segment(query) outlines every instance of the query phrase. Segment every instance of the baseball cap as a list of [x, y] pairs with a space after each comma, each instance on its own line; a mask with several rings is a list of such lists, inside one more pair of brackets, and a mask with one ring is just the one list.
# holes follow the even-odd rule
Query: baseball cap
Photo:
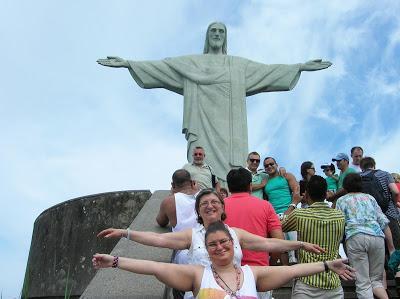
[[325, 163], [327, 164], [322, 164], [321, 167], [321, 169], [324, 169], [329, 168], [334, 169], [335, 168], [333, 163]]
[[334, 175], [335, 171], [335, 167], [333, 163], [327, 163], [322, 165], [321, 164], [321, 169], [325, 170], [326, 169], [330, 169]]
[[343, 153], [338, 153], [340, 154], [337, 154], [335, 158], [332, 158], [332, 160], [333, 162], [342, 160], [346, 160], [349, 161], [349, 158], [347, 154]]

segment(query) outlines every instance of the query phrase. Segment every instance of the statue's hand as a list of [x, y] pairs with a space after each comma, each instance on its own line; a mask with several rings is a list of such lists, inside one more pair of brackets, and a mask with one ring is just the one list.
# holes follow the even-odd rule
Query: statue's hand
[[116, 56], [107, 56], [107, 59], [98, 59], [97, 62], [98, 63], [101, 65], [109, 67], [114, 67], [118, 68], [120, 67], [124, 67], [128, 68], [129, 67], [129, 63], [124, 59]]
[[314, 59], [316, 60], [311, 60], [303, 64], [301, 64], [300, 69], [300, 71], [315, 71], [324, 69], [329, 67], [333, 64], [331, 62], [327, 61], [322, 61], [322, 59]]

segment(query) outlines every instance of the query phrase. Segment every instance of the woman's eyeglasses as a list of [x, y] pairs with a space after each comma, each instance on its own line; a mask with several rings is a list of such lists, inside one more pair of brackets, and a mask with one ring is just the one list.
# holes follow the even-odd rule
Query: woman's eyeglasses
[[275, 163], [267, 163], [265, 164], [264, 165], [265, 169], [266, 168], [270, 166], [271, 166], [271, 167], [275, 165]]
[[200, 203], [199, 206], [203, 208], [203, 207], [207, 207], [210, 203], [213, 206], [218, 206], [222, 204], [219, 200], [214, 200], [210, 201], [205, 201]]
[[217, 247], [219, 243], [222, 246], [226, 245], [231, 241], [233, 240], [229, 238], [224, 238], [226, 239], [216, 240], [218, 241], [213, 241], [207, 244], [207, 247], [213, 250], [215, 250]]

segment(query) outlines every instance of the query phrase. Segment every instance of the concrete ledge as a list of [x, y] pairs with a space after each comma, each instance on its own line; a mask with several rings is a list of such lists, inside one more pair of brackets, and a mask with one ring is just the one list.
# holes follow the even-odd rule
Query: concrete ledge
[[32, 239], [22, 294], [24, 298], [63, 298], [66, 290], [73, 297], [80, 296], [96, 272], [91, 265], [91, 257], [96, 250], [109, 252], [114, 247], [118, 240], [112, 240], [100, 241], [96, 236], [99, 231], [108, 227], [127, 227], [137, 215], [151, 195], [149, 190], [142, 191], [126, 191], [110, 192], [82, 197], [64, 202], [48, 209], [39, 215], [34, 224]]
[[[82, 299], [93, 298], [111, 298], [115, 299], [120, 298], [155, 298], [159, 299], [164, 297], [167, 291], [164, 284], [160, 283], [155, 277], [135, 274], [117, 269], [100, 269], [85, 290], [81, 297]], [[165, 262], [170, 262], [172, 253], [172, 250], [145, 246], [125, 239], [121, 239], [110, 254], [127, 257]], [[161, 233], [165, 233], [169, 230], [161, 228], [156, 224], [155, 218], [158, 213], [160, 203], [169, 193], [169, 191], [156, 191], [146, 203], [140, 212], [130, 226], [131, 230], [150, 231]]]

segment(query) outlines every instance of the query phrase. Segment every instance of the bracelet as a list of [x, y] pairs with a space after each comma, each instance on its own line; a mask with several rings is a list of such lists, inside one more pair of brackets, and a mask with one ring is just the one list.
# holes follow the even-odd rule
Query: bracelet
[[297, 205], [292, 203], [292, 204], [289, 205], [289, 207], [293, 207], [295, 210], [297, 207]]
[[300, 241], [300, 245], [299, 249], [303, 249], [304, 247], [304, 242], [302, 241]]
[[129, 241], [130, 239], [131, 231], [128, 226], [127, 231], [127, 237], [126, 237]]
[[323, 261], [324, 267], [325, 272], [329, 272], [329, 270], [330, 270], [326, 261]]
[[119, 257], [118, 256], [114, 256], [113, 259], [112, 267], [115, 268], [119, 267], [118, 266], [119, 261]]

